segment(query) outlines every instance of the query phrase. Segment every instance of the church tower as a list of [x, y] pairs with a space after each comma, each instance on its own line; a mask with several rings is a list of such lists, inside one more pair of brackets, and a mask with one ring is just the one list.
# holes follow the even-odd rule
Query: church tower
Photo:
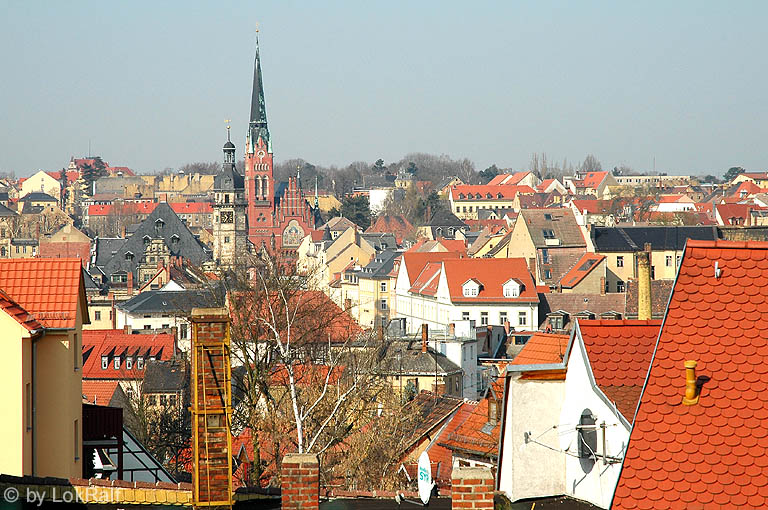
[[247, 203], [248, 231], [248, 236], [252, 243], [258, 248], [263, 240], [269, 238], [273, 231], [273, 212], [275, 203], [275, 186], [273, 174], [273, 151], [267, 121], [260, 60], [258, 42], [257, 38], [249, 127], [246, 138], [245, 171], [245, 190]]
[[228, 125], [227, 130], [227, 141], [223, 146], [224, 158], [221, 171], [214, 177], [214, 221], [213, 226], [214, 242], [213, 257], [217, 264], [230, 267], [234, 265], [238, 256], [246, 252], [247, 242], [247, 228], [245, 190], [243, 178], [235, 168], [235, 146], [231, 141]]

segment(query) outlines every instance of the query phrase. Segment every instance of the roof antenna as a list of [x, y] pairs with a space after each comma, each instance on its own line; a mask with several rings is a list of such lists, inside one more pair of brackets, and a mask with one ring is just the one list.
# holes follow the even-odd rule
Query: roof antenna
[[719, 267], [719, 262], [717, 261], [715, 261], [714, 271], [714, 275], [716, 279], [719, 279], [721, 274], [721, 270]]

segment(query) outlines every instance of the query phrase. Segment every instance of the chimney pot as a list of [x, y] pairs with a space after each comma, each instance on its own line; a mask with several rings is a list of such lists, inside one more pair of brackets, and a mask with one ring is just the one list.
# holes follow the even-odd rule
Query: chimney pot
[[686, 379], [685, 394], [682, 400], [683, 405], [691, 406], [697, 404], [699, 399], [699, 391], [697, 387], [696, 369], [697, 363], [695, 360], [686, 360], [684, 363], [685, 373]]

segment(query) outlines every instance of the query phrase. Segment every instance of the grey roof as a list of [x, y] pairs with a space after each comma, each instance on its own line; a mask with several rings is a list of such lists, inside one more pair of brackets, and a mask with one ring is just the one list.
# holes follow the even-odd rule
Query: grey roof
[[449, 210], [440, 208], [435, 212], [425, 226], [439, 227], [448, 227], [452, 226], [457, 228], [468, 229], [468, 227], [464, 222], [451, 212]]
[[161, 393], [181, 391], [187, 386], [188, 380], [186, 365], [185, 361], [176, 359], [166, 361], [152, 360], [146, 362], [142, 389], [146, 393]]
[[341, 216], [337, 216], [330, 219], [325, 224], [320, 227], [321, 230], [327, 228], [333, 231], [345, 231], [349, 228], [353, 228], [357, 229], [358, 227], [356, 224], [347, 218]]
[[717, 227], [709, 226], [653, 226], [651, 227], [617, 227], [613, 228], [595, 227], [590, 234], [595, 247], [595, 252], [613, 252], [642, 251], [646, 243], [650, 243], [653, 250], [683, 250], [687, 239], [702, 240], [714, 240], [718, 239]]
[[0, 217], [10, 217], [17, 216], [17, 213], [5, 206], [1, 204], [0, 205]]
[[198, 307], [212, 307], [221, 303], [212, 290], [186, 289], [187, 290], [171, 291], [153, 290], [145, 291], [118, 305], [118, 308], [132, 315], [148, 313], [166, 313], [170, 315], [183, 316], [189, 315], [192, 309]]
[[381, 354], [381, 360], [378, 368], [384, 374], [418, 375], [419, 374], [444, 376], [462, 372], [461, 368], [450, 360], [443, 354], [435, 352], [432, 348], [428, 348], [426, 354], [421, 351], [421, 340], [417, 341], [393, 341], [381, 348], [385, 351]]
[[135, 185], [142, 186], [145, 182], [142, 177], [136, 176], [107, 176], [99, 178], [95, 182], [95, 194], [109, 194], [114, 193], [122, 196], [126, 187], [129, 185]]
[[360, 237], [364, 239], [373, 246], [378, 251], [395, 248], [398, 246], [394, 234], [386, 233], [360, 233]]
[[254, 146], [260, 136], [271, 150], [270, 134], [268, 128], [264, 94], [261, 70], [258, 44], [257, 40], [254, 68], [250, 119], [249, 123], [250, 135], [250, 143]]
[[121, 246], [125, 243], [126, 239], [122, 238], [105, 238], [95, 237], [95, 243], [96, 259], [94, 263], [96, 266], [103, 267], [117, 252]]
[[244, 189], [244, 179], [242, 175], [240, 175], [232, 164], [224, 163], [221, 170], [214, 178], [214, 185], [213, 187], [214, 191], [235, 191]]
[[[535, 248], [564, 247], [585, 247], [586, 243], [572, 211], [568, 209], [526, 209], [519, 212], [517, 223], [524, 221], [530, 233]], [[544, 231], [551, 231], [554, 239], [559, 240], [559, 244], [547, 244], [547, 235]]]
[[[107, 276], [122, 271], [126, 272], [131, 271], [136, 278], [137, 267], [141, 262], [144, 253], [145, 237], [152, 239], [163, 239], [171, 255], [186, 258], [194, 265], [199, 265], [211, 259], [211, 254], [191, 232], [184, 222], [180, 219], [167, 203], [160, 203], [148, 217], [142, 222], [131, 236], [117, 249], [117, 253], [104, 264], [103, 269]], [[134, 256], [129, 258], [125, 256], [129, 252]], [[174, 243], [173, 238], [177, 238]]]
[[372, 279], [387, 278], [393, 268], [395, 259], [399, 254], [392, 250], [386, 250], [377, 254], [369, 264], [362, 268], [360, 272], [363, 277]]
[[20, 202], [51, 202], [58, 203], [58, 200], [50, 195], [40, 192], [32, 192], [19, 199]]

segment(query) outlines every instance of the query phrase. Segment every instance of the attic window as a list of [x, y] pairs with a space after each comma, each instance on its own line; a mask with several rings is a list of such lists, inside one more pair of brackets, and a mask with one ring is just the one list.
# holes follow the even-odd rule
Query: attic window
[[459, 193], [459, 199], [464, 199], [465, 197], [465, 196], [463, 193]]
[[497, 194], [497, 198], [499, 199], [503, 198], [503, 196], [501, 192], [498, 192]]
[[149, 244], [151, 240], [150, 236], [146, 235], [143, 237], [143, 241], [145, 245], [147, 245]]
[[125, 253], [125, 259], [129, 261], [132, 261], [134, 257], [134, 254], [131, 252], [129, 251]]
[[180, 239], [178, 235], [174, 234], [171, 238], [171, 243], [175, 245], [178, 244], [179, 240]]
[[491, 193], [489, 192], [487, 193], [486, 194], [486, 198], [491, 199], [492, 197]]
[[542, 232], [544, 239], [555, 239], [555, 235], [553, 230], [551, 229], [543, 229]]
[[102, 355], [101, 360], [101, 368], [102, 370], [106, 370], [108, 368], [109, 364], [109, 360], [107, 355]]
[[144, 357], [142, 356], [138, 356], [136, 366], [137, 370], [141, 370], [144, 369]]
[[158, 231], [162, 229], [164, 225], [164, 221], [160, 218], [158, 218], [155, 222], [155, 230]]
[[552, 215], [548, 213], [545, 213], [544, 216], [545, 220], [550, 220], [551, 222], [552, 218]]
[[115, 356], [114, 361], [114, 369], [120, 369], [121, 359], [121, 357], [119, 356]]
[[126, 369], [128, 370], [132, 370], [133, 366], [133, 357], [131, 356], [127, 356], [126, 359]]
[[490, 397], [488, 404], [488, 423], [494, 426], [500, 421], [501, 415], [501, 406], [498, 400]]

